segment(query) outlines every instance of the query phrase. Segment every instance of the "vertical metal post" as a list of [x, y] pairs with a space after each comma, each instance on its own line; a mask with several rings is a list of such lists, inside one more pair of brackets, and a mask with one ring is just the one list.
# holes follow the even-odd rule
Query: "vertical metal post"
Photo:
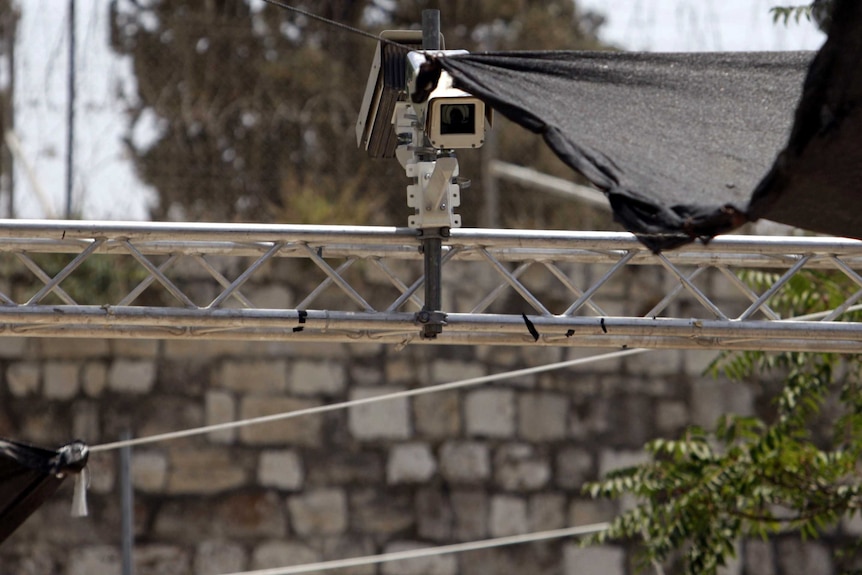
[[70, 220], [72, 211], [72, 194], [74, 174], [73, 164], [74, 156], [75, 101], [76, 95], [75, 86], [76, 64], [75, 58], [76, 52], [75, 17], [76, 11], [75, 0], [69, 0], [69, 40], [68, 55], [69, 59], [68, 80], [67, 128], [65, 208], [65, 218]]
[[422, 12], [422, 46], [423, 50], [440, 50], [440, 11], [436, 9], [424, 9]]
[[[133, 556], [134, 534], [134, 522], [133, 489], [131, 479], [131, 447], [127, 445], [120, 448], [120, 479], [121, 501], [122, 575], [133, 575], [134, 571]], [[127, 431], [122, 434], [123, 441], [131, 438], [131, 433]]]
[[[15, 121], [15, 103], [16, 73], [15, 48], [17, 37], [17, 15], [10, 9], [5, 15], [2, 27], [5, 43], [3, 50], [9, 75], [9, 96], [2, 109], [3, 140], [5, 141], [6, 134], [14, 133]], [[14, 157], [9, 145], [4, 144], [0, 153], [0, 160], [3, 174], [2, 191], [6, 194], [5, 198], [7, 203], [5, 210], [5, 218], [15, 218], [14, 199], [15, 182], [14, 175]]]
[[495, 229], [500, 227], [500, 209], [499, 186], [498, 178], [491, 169], [492, 164], [498, 155], [497, 134], [494, 130], [489, 130], [486, 134], [485, 143], [482, 148], [482, 187], [484, 194], [484, 209], [481, 220], [484, 227]]
[[[424, 273], [425, 303], [420, 317], [423, 322], [422, 337], [428, 339], [432, 339], [442, 332], [442, 322], [434, 312], [438, 312], [442, 306], [441, 288], [442, 278], [442, 236], [444, 232], [443, 228], [436, 229], [423, 229], [421, 241], [424, 263]], [[424, 9], [422, 13], [422, 26], [423, 50], [440, 50], [440, 11], [435, 9]]]

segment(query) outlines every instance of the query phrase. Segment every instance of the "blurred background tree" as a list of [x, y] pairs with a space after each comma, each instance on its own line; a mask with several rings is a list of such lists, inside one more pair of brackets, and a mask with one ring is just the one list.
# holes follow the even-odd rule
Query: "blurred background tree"
[[[370, 160], [355, 144], [354, 127], [374, 49], [373, 41], [256, 0], [113, 0], [112, 9], [112, 48], [133, 58], [139, 100], [130, 110], [128, 147], [141, 178], [156, 189], [160, 200], [151, 217], [156, 220], [245, 221], [328, 224], [332, 223], [406, 225], [405, 175], [396, 160]], [[597, 49], [601, 16], [579, 11], [573, 0], [475, 0], [470, 2], [406, 0], [296, 0], [292, 5], [369, 32], [418, 27], [423, 8], [439, 8], [447, 47], [474, 51], [496, 49]], [[610, 225], [609, 216], [597, 214], [590, 209], [503, 183], [500, 189], [502, 224], [514, 227], [602, 228]], [[501, 120], [496, 129], [498, 157], [569, 178], [573, 177], [536, 137]], [[461, 152], [462, 174], [473, 181], [460, 209], [466, 226], [477, 226], [482, 209], [481, 151]], [[142, 145], [132, 133], [157, 132]]]

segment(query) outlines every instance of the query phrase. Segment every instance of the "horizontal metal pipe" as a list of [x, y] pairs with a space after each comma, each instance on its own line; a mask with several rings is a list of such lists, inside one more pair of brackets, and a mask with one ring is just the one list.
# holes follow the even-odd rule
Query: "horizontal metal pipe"
[[[483, 248], [500, 261], [548, 261], [593, 264], [613, 264], [628, 252], [635, 254], [627, 265], [647, 266], [660, 264], [657, 257], [637, 242], [602, 239], [572, 239], [569, 246], [551, 239], [552, 246], [537, 247], [550, 242], [546, 239], [501, 237], [494, 239], [478, 236], [469, 239], [462, 238], [452, 241], [459, 249], [452, 261], [481, 261]], [[302, 246], [308, 243], [324, 258], [380, 258], [421, 260], [416, 238], [399, 235], [393, 236], [353, 237], [353, 243], [344, 243], [337, 237], [338, 243], [321, 243], [317, 245], [303, 237], [285, 236], [286, 246], [278, 253], [277, 258], [308, 258]], [[705, 251], [690, 246], [681, 250], [665, 252], [664, 256], [676, 265], [685, 266], [719, 265], [749, 268], [787, 269], [799, 260], [799, 254], [756, 253], [740, 243], [741, 252]], [[130, 241], [141, 254], [148, 255], [171, 255], [175, 254], [247, 257], [258, 257], [272, 247], [273, 241], [173, 240]], [[76, 239], [14, 238], [4, 237], [0, 229], [0, 253], [80, 253], [93, 243], [94, 239]], [[849, 268], [862, 269], [862, 244], [848, 246], [839, 241], [839, 245], [822, 244], [807, 246], [806, 254], [811, 254], [811, 259], [805, 269], [836, 269], [832, 257], [838, 252]], [[129, 251], [122, 236], [105, 240], [94, 253], [126, 255]], [[444, 253], [453, 246], [444, 246]]]
[[[416, 231], [408, 228], [379, 226], [330, 226], [266, 224], [142, 222], [114, 222], [75, 220], [20, 220], [0, 219], [0, 240], [26, 238], [52, 241], [106, 239], [121, 239], [137, 242], [145, 241], [264, 242], [288, 242], [360, 244], [372, 241], [376, 244], [398, 245], [416, 242]], [[600, 250], [645, 250], [633, 234], [622, 232], [535, 230], [512, 230], [459, 228], [451, 230], [450, 244], [457, 245], [465, 242], [487, 248], [506, 247], [558, 248]], [[695, 242], [685, 247], [684, 252], [719, 254], [723, 252], [784, 256], [790, 254], [824, 253], [862, 255], [862, 242], [843, 238], [821, 237], [724, 235], [714, 238], [707, 244]]]
[[[255, 309], [172, 309], [137, 306], [118, 307], [106, 306], [20, 306], [0, 308], [0, 324], [8, 329], [13, 325], [51, 326], [76, 325], [80, 326], [169, 328], [179, 330], [198, 329], [215, 330], [281, 330], [292, 333], [311, 331], [382, 332], [409, 332], [415, 328], [413, 313], [382, 313]], [[562, 338], [572, 329], [571, 336], [586, 337], [623, 336], [633, 338], [668, 337], [701, 340], [716, 338], [744, 341], [755, 350], [766, 339], [798, 339], [819, 340], [862, 341], [862, 324], [849, 322], [783, 321], [735, 321], [659, 318], [529, 316], [530, 321], [541, 337]], [[452, 313], [447, 315], [446, 332], [475, 334], [490, 333], [530, 336], [521, 315]]]
[[0, 336], [31, 337], [141, 339], [178, 339], [268, 341], [300, 341], [304, 342], [401, 345], [407, 344], [477, 345], [500, 346], [543, 346], [583, 348], [622, 348], [722, 350], [805, 351], [844, 353], [859, 353], [859, 342], [839, 340], [811, 340], [794, 337], [753, 342], [719, 338], [707, 340], [671, 337], [591, 336], [575, 336], [564, 338], [543, 338], [534, 343], [529, 335], [498, 333], [469, 333], [445, 331], [435, 339], [419, 338], [418, 328], [410, 331], [382, 333], [337, 331], [293, 333], [289, 330], [255, 329], [214, 330], [183, 329], [168, 327], [127, 326], [33, 325], [23, 325], [7, 326], [0, 332]]

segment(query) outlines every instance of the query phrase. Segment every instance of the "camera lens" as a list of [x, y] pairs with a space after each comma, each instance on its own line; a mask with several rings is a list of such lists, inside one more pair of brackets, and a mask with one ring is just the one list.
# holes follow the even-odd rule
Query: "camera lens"
[[475, 123], [475, 104], [470, 104], [461, 103], [457, 104], [440, 104], [440, 135], [455, 134], [472, 134], [476, 132]]

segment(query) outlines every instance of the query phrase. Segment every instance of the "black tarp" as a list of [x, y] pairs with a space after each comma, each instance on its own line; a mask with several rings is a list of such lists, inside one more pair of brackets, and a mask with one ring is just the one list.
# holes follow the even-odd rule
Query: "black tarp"
[[55, 450], [45, 449], [7, 440], [0, 439], [0, 544], [4, 541], [46, 500], [53, 494], [68, 475], [80, 473], [87, 461], [87, 448], [82, 442], [74, 442]]
[[655, 250], [671, 248], [699, 238], [706, 239], [761, 217], [825, 233], [862, 238], [862, 200], [857, 192], [862, 168], [860, 122], [862, 43], [862, 1], [838, 0], [828, 40], [819, 53], [728, 53], [668, 54], [600, 52], [503, 52], [452, 56], [437, 59], [452, 76], [456, 86], [478, 96], [513, 121], [541, 135], [562, 160], [606, 193], [618, 221]]

